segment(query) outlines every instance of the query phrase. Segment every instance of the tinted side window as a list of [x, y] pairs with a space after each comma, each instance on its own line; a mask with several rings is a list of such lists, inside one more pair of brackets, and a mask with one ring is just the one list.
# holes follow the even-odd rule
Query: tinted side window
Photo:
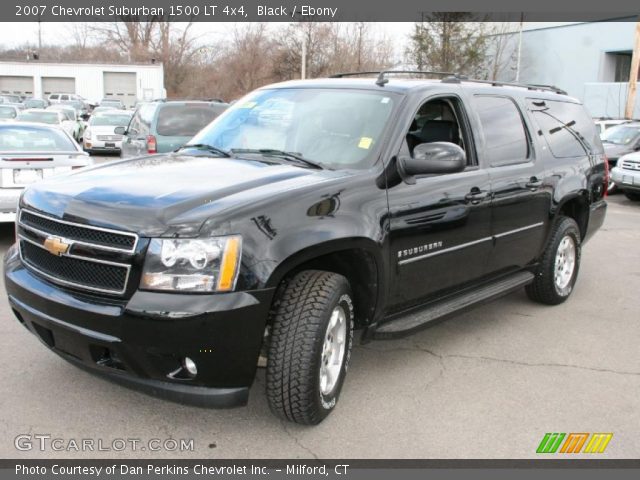
[[209, 106], [195, 105], [164, 105], [159, 111], [156, 129], [158, 134], [164, 136], [193, 136], [212, 121], [219, 115], [220, 111]]
[[475, 101], [476, 109], [478, 113], [484, 135], [486, 152], [491, 166], [497, 166], [521, 163], [527, 162], [530, 156], [529, 147], [529, 139], [519, 110], [511, 98], [493, 96], [475, 95]]
[[538, 135], [544, 136], [553, 156], [559, 158], [575, 157], [592, 154], [602, 154], [602, 147], [595, 124], [580, 104], [568, 102], [540, 99], [528, 99], [528, 106], [539, 129]]

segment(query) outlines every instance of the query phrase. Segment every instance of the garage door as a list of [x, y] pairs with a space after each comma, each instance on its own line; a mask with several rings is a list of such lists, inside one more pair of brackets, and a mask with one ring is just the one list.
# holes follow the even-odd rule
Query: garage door
[[136, 73], [122, 72], [104, 72], [103, 76], [104, 86], [104, 97], [107, 98], [119, 99], [126, 105], [130, 107], [134, 105], [136, 101], [137, 94], [136, 77]]
[[63, 77], [42, 77], [42, 88], [43, 94], [47, 96], [53, 93], [75, 93], [75, 78]]
[[33, 96], [34, 86], [34, 81], [33, 77], [25, 76], [0, 76], [0, 93], [5, 94], [13, 94], [29, 96]]

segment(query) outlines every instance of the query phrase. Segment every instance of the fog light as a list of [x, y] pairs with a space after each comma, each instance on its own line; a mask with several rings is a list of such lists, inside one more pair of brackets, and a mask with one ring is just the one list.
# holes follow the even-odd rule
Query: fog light
[[183, 366], [187, 371], [190, 375], [195, 376], [197, 375], [197, 366], [195, 362], [191, 359], [189, 357], [185, 357], [183, 360]]

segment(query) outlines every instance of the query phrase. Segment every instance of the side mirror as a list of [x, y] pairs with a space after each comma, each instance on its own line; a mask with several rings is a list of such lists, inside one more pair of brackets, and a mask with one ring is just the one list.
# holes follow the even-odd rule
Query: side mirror
[[120, 135], [124, 135], [128, 132], [127, 131], [126, 127], [122, 126], [119, 126], [114, 129], [114, 134]]
[[85, 113], [81, 115], [81, 119], [85, 121], [88, 121], [90, 117], [91, 116], [87, 113]]
[[466, 166], [466, 155], [463, 149], [455, 144], [447, 142], [433, 142], [420, 144], [415, 147], [413, 153], [413, 157], [403, 156], [399, 158], [398, 166], [400, 171], [403, 176], [414, 176], [430, 174], [444, 174], [462, 172]]

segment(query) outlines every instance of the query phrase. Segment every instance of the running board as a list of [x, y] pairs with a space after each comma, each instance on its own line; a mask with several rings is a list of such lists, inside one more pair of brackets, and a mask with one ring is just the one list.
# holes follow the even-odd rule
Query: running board
[[487, 302], [510, 293], [530, 283], [534, 278], [534, 274], [527, 271], [521, 271], [479, 287], [459, 293], [442, 300], [436, 301], [410, 313], [403, 314], [396, 319], [390, 320], [377, 327], [373, 327], [364, 335], [368, 339], [392, 339], [408, 335], [424, 327], [432, 322], [461, 312], [473, 306]]

